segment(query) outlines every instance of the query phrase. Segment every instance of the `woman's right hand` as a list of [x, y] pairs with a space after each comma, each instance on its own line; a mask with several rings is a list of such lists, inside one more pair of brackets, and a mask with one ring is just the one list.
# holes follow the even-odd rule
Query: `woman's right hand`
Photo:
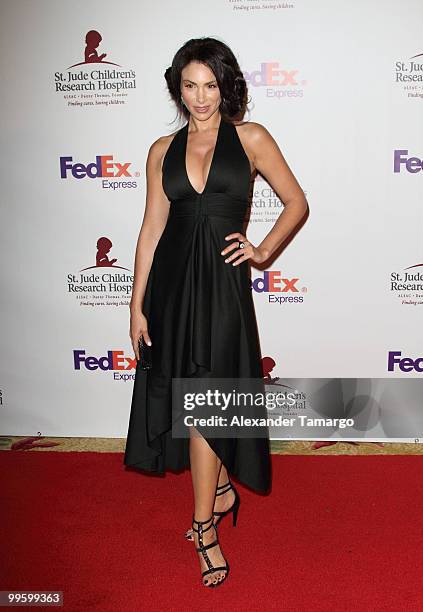
[[144, 340], [147, 344], [151, 346], [151, 341], [148, 332], [148, 324], [147, 320], [145, 316], [141, 311], [135, 312], [131, 312], [130, 325], [130, 336], [133, 348], [137, 361], [140, 359], [139, 350], [139, 345], [138, 345], [140, 337], [143, 336]]

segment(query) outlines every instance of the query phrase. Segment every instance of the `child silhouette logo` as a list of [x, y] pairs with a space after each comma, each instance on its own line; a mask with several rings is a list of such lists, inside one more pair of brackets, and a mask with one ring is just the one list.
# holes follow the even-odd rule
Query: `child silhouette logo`
[[85, 40], [86, 44], [85, 51], [85, 62], [88, 63], [102, 62], [106, 55], [108, 54], [104, 53], [98, 56], [97, 48], [102, 40], [100, 33], [94, 30], [90, 30], [86, 35]]
[[107, 237], [103, 237], [98, 238], [96, 245], [97, 249], [96, 256], [96, 266], [90, 266], [81, 270], [82, 271], [88, 270], [93, 268], [102, 267], [110, 267], [117, 268], [125, 270], [129, 270], [128, 268], [121, 266], [116, 266], [117, 258], [109, 259], [108, 255], [113, 245], [112, 241]]
[[79, 62], [69, 67], [70, 68], [90, 63], [99, 63], [120, 66], [119, 64], [104, 60], [108, 53], [98, 53], [98, 48], [102, 40], [102, 36], [97, 30], [91, 30], [86, 33], [85, 38], [84, 62]]
[[271, 356], [267, 356], [262, 358], [261, 362], [263, 374], [263, 378], [266, 384], [272, 384], [276, 383], [279, 379], [279, 377], [272, 378], [271, 373], [276, 365], [275, 361]]
[[117, 260], [116, 258], [109, 260], [107, 253], [108, 254], [112, 246], [111, 240], [106, 237], [102, 237], [98, 239], [97, 243], [96, 266], [99, 267], [109, 266], [112, 267]]

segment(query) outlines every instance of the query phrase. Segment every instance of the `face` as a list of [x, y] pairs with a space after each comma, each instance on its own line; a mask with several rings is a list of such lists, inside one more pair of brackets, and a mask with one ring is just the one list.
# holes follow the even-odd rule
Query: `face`
[[193, 61], [183, 68], [181, 75], [181, 95], [184, 103], [191, 114], [198, 120], [206, 120], [218, 109], [221, 102], [221, 97], [217, 82], [214, 74], [209, 67], [199, 62]]

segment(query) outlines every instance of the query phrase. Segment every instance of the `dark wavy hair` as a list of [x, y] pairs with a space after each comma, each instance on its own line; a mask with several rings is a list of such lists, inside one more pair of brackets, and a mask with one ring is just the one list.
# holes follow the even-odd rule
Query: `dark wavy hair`
[[197, 61], [207, 65], [214, 74], [219, 88], [222, 100], [220, 106], [220, 110], [222, 117], [229, 121], [242, 119], [246, 111], [248, 102], [248, 90], [246, 82], [235, 55], [226, 44], [214, 38], [205, 37], [188, 40], [176, 53], [172, 61], [172, 65], [166, 69], [164, 75], [171, 98], [177, 107], [178, 115], [189, 119], [190, 111], [181, 103], [181, 74], [184, 67], [192, 61]]

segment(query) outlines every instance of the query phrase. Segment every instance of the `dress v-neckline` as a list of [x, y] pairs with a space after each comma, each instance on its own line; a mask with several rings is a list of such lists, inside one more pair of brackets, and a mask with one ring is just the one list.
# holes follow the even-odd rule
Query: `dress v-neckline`
[[202, 195], [206, 192], [213, 169], [215, 160], [216, 152], [217, 148], [219, 144], [221, 129], [223, 120], [221, 116], [219, 125], [217, 131], [217, 135], [215, 145], [213, 151], [212, 158], [208, 173], [204, 187], [202, 191], [198, 192], [193, 186], [189, 178], [187, 168], [186, 158], [187, 154], [187, 150], [188, 132], [189, 122], [185, 125], [184, 152], [183, 156], [184, 162], [184, 166], [185, 174], [187, 181], [188, 185], [193, 192], [198, 196]]

